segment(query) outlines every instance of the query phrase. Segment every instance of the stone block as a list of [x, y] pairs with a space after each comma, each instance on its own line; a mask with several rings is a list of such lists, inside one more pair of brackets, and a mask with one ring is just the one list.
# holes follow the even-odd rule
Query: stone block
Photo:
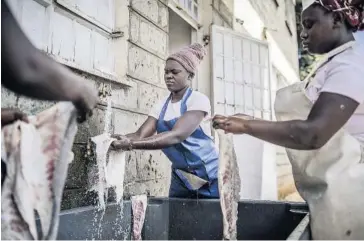
[[141, 17], [136, 13], [131, 11], [130, 14], [130, 22], [129, 35], [129, 39], [134, 42], [137, 43], [141, 42], [140, 41], [140, 19]]
[[[88, 119], [85, 123], [80, 124], [78, 127], [78, 131], [75, 138], [75, 142], [78, 143], [87, 143], [88, 139], [92, 137], [103, 133], [105, 124], [105, 116], [106, 110], [105, 112], [106, 107], [102, 106], [98, 106], [98, 107], [94, 109], [92, 117]], [[111, 115], [111, 133], [113, 132], [114, 110], [113, 111]]]
[[145, 17], [151, 21], [152, 21], [157, 24], [158, 24], [159, 14], [158, 15], [159, 11], [158, 12], [159, 7], [158, 0], [131, 0], [131, 7], [137, 11]]
[[81, 207], [92, 205], [96, 205], [97, 203], [97, 197], [95, 193], [89, 192], [85, 189], [83, 188], [79, 188], [81, 189], [66, 189], [63, 191], [63, 195], [61, 205], [61, 210], [66, 210]]
[[124, 183], [128, 183], [136, 181], [137, 177], [137, 160], [140, 159], [140, 151], [132, 151], [127, 153], [126, 158], [125, 168]]
[[142, 181], [154, 179], [167, 178], [170, 174], [171, 166], [170, 162], [166, 157], [161, 151], [142, 151], [140, 157], [140, 159], [137, 159], [137, 166], [136, 164], [137, 172], [137, 179], [138, 181]]
[[117, 134], [127, 134], [135, 132], [140, 126], [139, 119], [138, 121], [139, 114], [136, 114], [131, 112], [119, 110], [114, 110], [114, 133]]
[[164, 74], [164, 69], [165, 61], [132, 44], [131, 44], [129, 48], [128, 63], [128, 74], [137, 79], [150, 83], [163, 87], [164, 87], [162, 83], [165, 81], [163, 80]]
[[138, 91], [138, 87], [136, 83], [133, 80], [129, 79], [129, 81], [130, 87], [124, 87], [119, 85], [111, 84], [112, 91], [111, 94], [112, 105], [130, 108], [131, 109], [137, 109], [138, 107], [138, 94], [137, 96]]
[[17, 99], [18, 99], [17, 95], [13, 92], [9, 90], [4, 87], [1, 87], [1, 107], [4, 108], [13, 108], [17, 107]]
[[131, 196], [145, 194], [150, 195], [148, 196], [163, 197], [168, 196], [168, 192], [170, 184], [170, 179], [165, 178], [163, 179], [158, 179], [142, 182], [135, 182], [129, 183], [124, 186], [124, 197], [126, 198], [130, 198]]
[[[161, 3], [159, 3], [159, 21], [160, 27], [166, 31], [168, 31], [169, 25], [169, 14], [168, 7], [164, 5]], [[166, 5], [167, 4], [166, 1], [168, 0], [161, 0], [164, 1]]]
[[130, 40], [148, 50], [161, 57], [161, 58], [165, 58], [167, 51], [167, 33], [158, 28], [147, 20], [146, 20], [135, 13], [131, 11], [130, 18]]
[[21, 96], [18, 101], [17, 106], [17, 107], [25, 113], [29, 115], [35, 115], [51, 107], [56, 104], [56, 102], [48, 101], [42, 101], [36, 100]]
[[139, 85], [139, 109], [144, 112], [149, 113], [151, 109], [165, 97], [168, 95], [165, 89], [163, 89], [156, 87], [151, 86], [147, 84], [141, 83]]
[[159, 0], [132, 0], [131, 3], [131, 7], [145, 18], [155, 24], [166, 32], [168, 32], [168, 13], [167, 0], [157, 1]]
[[86, 146], [84, 145], [80, 145], [74, 144], [72, 150], [74, 154], [74, 159], [69, 165], [68, 169], [68, 173], [66, 181], [65, 188], [68, 189], [85, 188], [87, 185], [87, 162], [88, 162], [84, 155], [86, 154]]

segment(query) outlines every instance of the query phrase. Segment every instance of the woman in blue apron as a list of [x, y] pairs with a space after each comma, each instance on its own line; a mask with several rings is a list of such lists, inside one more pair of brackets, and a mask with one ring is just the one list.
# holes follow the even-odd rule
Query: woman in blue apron
[[210, 123], [203, 121], [209, 118], [211, 109], [209, 99], [201, 93], [192, 90], [189, 85], [195, 74], [198, 66], [205, 54], [203, 46], [199, 44], [194, 44], [180, 50], [167, 58], [165, 68], [165, 82], [170, 94], [152, 109], [147, 119], [139, 129], [134, 133], [123, 136], [121, 135], [114, 135], [118, 140], [112, 143], [113, 148], [127, 150], [137, 149], [142, 150], [162, 150], [172, 163], [172, 169], [171, 182], [169, 194], [170, 197], [190, 198], [219, 198], [217, 175], [218, 171], [218, 153], [211, 136]]
[[360, 42], [354, 40], [353, 31], [364, 29], [364, 0], [303, 0], [302, 24], [303, 28], [301, 35], [304, 45], [310, 52], [324, 55], [316, 67], [305, 80], [279, 90], [276, 95], [275, 106], [275, 111], [277, 122], [254, 119], [245, 115], [225, 116], [215, 116], [213, 120], [215, 127], [236, 134], [248, 134], [266, 141], [285, 147], [292, 166], [292, 170], [298, 192], [307, 203], [310, 211], [310, 225], [313, 239], [328, 240], [345, 239], [364, 240], [364, 81], [364, 50]]

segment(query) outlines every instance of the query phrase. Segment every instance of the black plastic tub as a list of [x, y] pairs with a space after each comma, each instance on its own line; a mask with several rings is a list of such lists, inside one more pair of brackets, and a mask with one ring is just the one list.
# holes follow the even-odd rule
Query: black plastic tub
[[[201, 200], [158, 198], [149, 198], [145, 221], [142, 236], [144, 240], [221, 240], [223, 228], [221, 210], [219, 200]], [[299, 239], [309, 239], [309, 232], [306, 221], [305, 227], [298, 229], [300, 223], [308, 212], [306, 203], [295, 203], [264, 201], [247, 200], [239, 202], [238, 213], [238, 240], [272, 240]], [[117, 240], [130, 239], [130, 235], [132, 228], [131, 201], [124, 201], [123, 206], [123, 214], [121, 217], [121, 205], [115, 204], [109, 204], [104, 212], [98, 211], [96, 207], [90, 207], [74, 209], [61, 212], [60, 217], [59, 233], [57, 239], [66, 240], [83, 240], [87, 239], [104, 240], [112, 239]]]

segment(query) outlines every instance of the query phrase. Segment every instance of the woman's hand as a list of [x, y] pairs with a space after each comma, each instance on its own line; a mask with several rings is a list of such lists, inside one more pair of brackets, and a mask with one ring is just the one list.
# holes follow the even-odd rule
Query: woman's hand
[[254, 119], [253, 117], [242, 114], [235, 114], [237, 115], [229, 116], [215, 115], [212, 120], [214, 129], [221, 129], [225, 131], [225, 133], [242, 134], [246, 133], [246, 121]]
[[1, 125], [2, 127], [6, 125], [10, 124], [18, 120], [25, 121], [23, 122], [28, 122], [28, 120], [27, 115], [18, 109], [6, 108], [2, 108], [1, 111]]
[[112, 137], [118, 140], [113, 141], [111, 145], [112, 149], [117, 150], [132, 150], [132, 141], [127, 137], [123, 135], [113, 135]]

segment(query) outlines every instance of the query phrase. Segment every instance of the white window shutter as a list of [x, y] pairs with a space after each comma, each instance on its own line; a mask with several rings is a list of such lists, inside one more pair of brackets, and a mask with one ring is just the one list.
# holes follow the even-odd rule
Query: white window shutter
[[[272, 120], [272, 109], [271, 96], [269, 51], [268, 44], [263, 42], [241, 34], [229, 29], [214, 25], [213, 24], [211, 38], [212, 70], [212, 96], [211, 101], [214, 114], [231, 115], [237, 113], [241, 113], [269, 120]], [[234, 135], [234, 144], [239, 166], [239, 172], [242, 183], [240, 193], [240, 198], [255, 199], [260, 199], [265, 196], [265, 190], [272, 190], [276, 189], [275, 182], [275, 170], [271, 170], [270, 166], [263, 167], [265, 160], [265, 156], [269, 155], [269, 161], [274, 162], [276, 157], [267, 152], [266, 144], [262, 141], [247, 135]], [[268, 167], [270, 175], [264, 178], [263, 171], [266, 173]], [[217, 147], [219, 141], [217, 135], [215, 135], [215, 140]], [[266, 187], [267, 182], [270, 186]]]
[[[227, 114], [227, 111], [233, 109], [235, 113], [240, 112], [260, 118], [264, 118], [271, 119], [272, 106], [271, 99], [269, 52], [268, 44], [225, 28], [213, 25], [212, 28], [212, 52], [213, 58], [212, 79], [213, 87], [212, 104], [215, 114]], [[221, 113], [216, 111], [225, 110]]]
[[[57, 61], [77, 69], [113, 80], [117, 79], [115, 71], [115, 58], [113, 49], [113, 42], [111, 38], [110, 33], [114, 27], [115, 11], [114, 0], [54, 0], [54, 3], [50, 0], [8, 0], [8, 4], [21, 27], [26, 35], [34, 46], [52, 55]], [[62, 5], [65, 9], [59, 8], [55, 2]], [[85, 20], [93, 24], [85, 24]], [[100, 28], [104, 30], [100, 32]]]

